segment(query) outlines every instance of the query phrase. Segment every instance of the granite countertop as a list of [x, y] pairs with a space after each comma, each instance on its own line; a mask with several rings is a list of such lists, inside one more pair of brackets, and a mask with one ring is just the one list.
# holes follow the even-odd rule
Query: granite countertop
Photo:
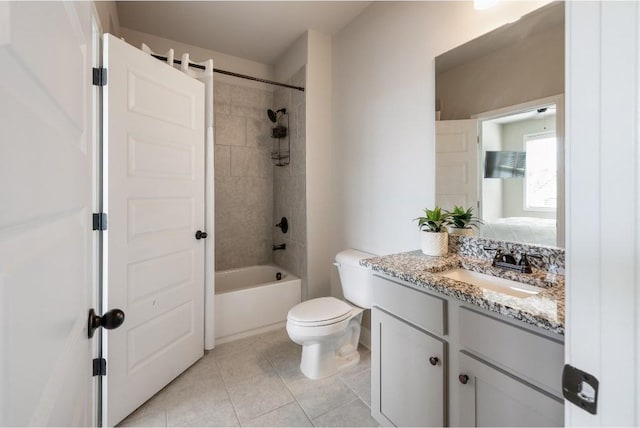
[[[554, 273], [534, 268], [530, 275], [493, 267], [490, 261], [454, 254], [442, 257], [425, 256], [421, 251], [415, 251], [376, 257], [361, 260], [360, 264], [382, 274], [408, 282], [417, 287], [449, 296], [459, 300], [497, 313], [559, 334], [564, 335], [564, 275]], [[436, 273], [460, 267], [544, 288], [544, 291], [536, 295], [524, 298], [518, 298], [496, 291], [489, 290], [441, 276]]]

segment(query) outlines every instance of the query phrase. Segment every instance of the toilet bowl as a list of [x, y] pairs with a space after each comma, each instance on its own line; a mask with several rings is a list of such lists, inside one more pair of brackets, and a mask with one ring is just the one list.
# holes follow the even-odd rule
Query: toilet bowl
[[301, 371], [307, 378], [318, 379], [332, 375], [359, 362], [360, 356], [357, 349], [360, 335], [363, 310], [371, 307], [371, 275], [369, 269], [359, 266], [359, 261], [364, 258], [373, 257], [373, 255], [355, 250], [345, 250], [336, 256], [336, 266], [338, 266], [344, 295], [352, 304], [333, 297], [322, 297], [309, 300], [292, 307], [288, 314], [286, 329], [291, 340], [302, 346]]

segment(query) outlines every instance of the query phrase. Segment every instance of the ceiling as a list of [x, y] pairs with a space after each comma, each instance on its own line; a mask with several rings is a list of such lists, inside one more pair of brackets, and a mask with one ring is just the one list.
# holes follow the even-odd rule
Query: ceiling
[[506, 24], [492, 31], [443, 54], [436, 58], [436, 73], [444, 72], [503, 48], [517, 45], [528, 37], [564, 26], [564, 1], [555, 1], [549, 4], [531, 12], [514, 22]]
[[534, 108], [528, 111], [512, 114], [494, 119], [486, 121], [491, 123], [498, 124], [505, 124], [525, 121], [533, 119], [555, 119], [556, 113], [556, 105], [550, 105], [543, 111], [538, 111], [538, 108]]
[[368, 1], [169, 1], [119, 1], [117, 4], [119, 21], [121, 26], [204, 48], [267, 64], [274, 64], [283, 53], [309, 28], [325, 34], [334, 35], [372, 3]]

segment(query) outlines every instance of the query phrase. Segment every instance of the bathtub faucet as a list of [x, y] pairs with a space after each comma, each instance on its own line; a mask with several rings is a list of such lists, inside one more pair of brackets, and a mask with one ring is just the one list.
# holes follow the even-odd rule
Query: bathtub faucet
[[286, 244], [282, 244], [278, 245], [273, 245], [272, 248], [273, 251], [281, 250], [285, 250], [286, 248]]

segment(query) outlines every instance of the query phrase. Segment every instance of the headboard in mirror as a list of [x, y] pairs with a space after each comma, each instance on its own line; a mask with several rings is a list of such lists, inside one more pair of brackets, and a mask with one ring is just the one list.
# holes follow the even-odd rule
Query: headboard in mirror
[[564, 248], [564, 2], [553, 2], [511, 23], [436, 57], [436, 204], [449, 211], [455, 206], [472, 207], [483, 222], [478, 231], [478, 235], [494, 239]]

